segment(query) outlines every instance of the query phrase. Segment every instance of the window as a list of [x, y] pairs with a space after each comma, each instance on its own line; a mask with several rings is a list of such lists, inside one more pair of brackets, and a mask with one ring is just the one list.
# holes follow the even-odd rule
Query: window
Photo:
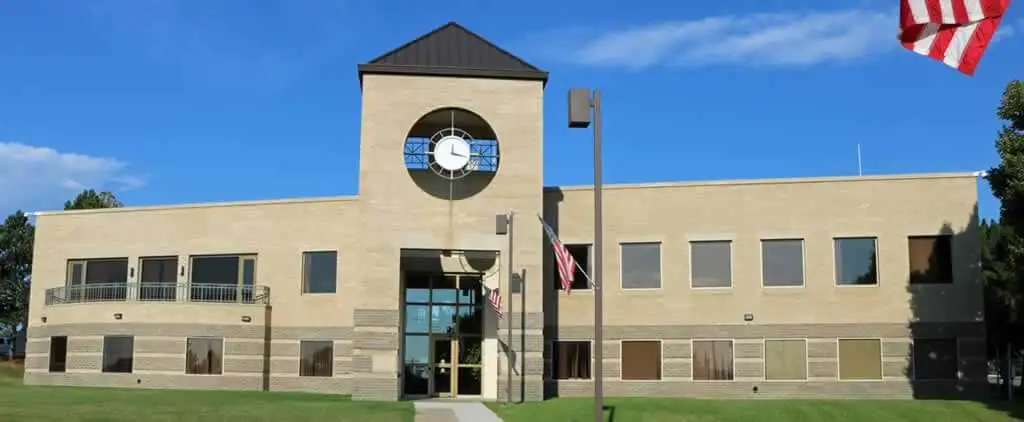
[[805, 340], [765, 340], [765, 379], [770, 380], [805, 380], [807, 376], [807, 349]]
[[957, 341], [954, 337], [947, 339], [915, 339], [913, 347], [914, 378], [921, 380], [939, 380], [958, 379], [958, 362]]
[[939, 236], [912, 236], [908, 238], [910, 273], [910, 283], [917, 284], [951, 283], [953, 278], [952, 249], [952, 236], [946, 235]]
[[195, 374], [218, 375], [222, 373], [223, 339], [217, 338], [187, 338], [186, 374]]
[[99, 301], [124, 300], [127, 296], [128, 258], [114, 258], [107, 259], [70, 260], [68, 263], [67, 282], [72, 300]]
[[661, 268], [661, 260], [660, 243], [650, 242], [652, 243], [621, 243], [621, 289], [649, 289], [660, 288], [661, 284], [660, 274]]
[[333, 372], [333, 341], [300, 341], [300, 376], [331, 377]]
[[856, 238], [834, 238], [836, 281], [838, 285], [876, 285], [878, 281], [876, 238], [872, 237], [860, 237]]
[[662, 376], [661, 341], [621, 341], [621, 379], [626, 380], [660, 380]]
[[695, 241], [690, 243], [691, 273], [691, 288], [727, 288], [732, 286], [731, 273], [731, 241]]
[[882, 378], [881, 349], [881, 341], [877, 339], [839, 339], [838, 344], [839, 376], [840, 380], [878, 380]]
[[[590, 289], [586, 274], [584, 274], [583, 270], [590, 271], [590, 259], [591, 245], [587, 244], [565, 244], [566, 248], [574, 259], [579, 265], [574, 271], [574, 279], [570, 289], [575, 290], [583, 290]], [[553, 283], [555, 290], [562, 290], [560, 277], [557, 264], [552, 265]]]
[[255, 273], [256, 257], [252, 255], [223, 255], [219, 256], [195, 256], [191, 258], [190, 296], [192, 301], [223, 302], [230, 302], [241, 301], [247, 303], [251, 303], [253, 299], [253, 288], [255, 280]]
[[591, 379], [591, 341], [555, 341], [552, 345], [552, 355], [554, 360], [552, 374], [555, 379]]
[[66, 372], [67, 346], [68, 338], [65, 336], [55, 336], [50, 338], [49, 361], [49, 372]]
[[102, 372], [131, 373], [133, 366], [133, 337], [129, 336], [105, 336], [103, 342], [103, 363]]
[[307, 252], [303, 253], [303, 293], [335, 293], [337, 281], [337, 251], [318, 251], [316, 252]]
[[730, 340], [694, 340], [692, 343], [692, 356], [693, 380], [734, 380], [734, 375], [733, 342]]
[[149, 257], [151, 258], [140, 258], [140, 283], [139, 300], [172, 301], [176, 299], [176, 287], [178, 271], [178, 257]]
[[773, 239], [771, 240], [762, 240], [762, 270], [763, 286], [769, 287], [792, 286], [800, 286], [804, 285], [803, 239]]

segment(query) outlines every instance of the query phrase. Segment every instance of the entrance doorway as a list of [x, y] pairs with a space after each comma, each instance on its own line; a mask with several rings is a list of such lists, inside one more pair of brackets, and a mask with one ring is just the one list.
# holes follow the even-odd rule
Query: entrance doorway
[[402, 349], [403, 363], [403, 397], [410, 398], [480, 396], [482, 387], [482, 357], [484, 308], [481, 273], [437, 274], [409, 272], [405, 273], [402, 299], [404, 316]]

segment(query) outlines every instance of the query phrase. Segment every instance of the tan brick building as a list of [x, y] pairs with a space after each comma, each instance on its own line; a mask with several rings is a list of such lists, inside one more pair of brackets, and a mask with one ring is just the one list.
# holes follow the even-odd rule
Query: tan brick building
[[[321, 391], [384, 400], [437, 396], [501, 398], [507, 394], [507, 358], [512, 356], [513, 397], [534, 400], [553, 395], [586, 395], [591, 393], [593, 294], [583, 282], [569, 295], [556, 291], [552, 255], [536, 215], [549, 220], [585, 268], [592, 262], [592, 188], [543, 186], [543, 107], [547, 74], [452, 23], [359, 67], [362, 90], [361, 165], [358, 196], [39, 213], [37, 224], [25, 383], [153, 388], [218, 388]], [[604, 379], [607, 395], [712, 396], [825, 396], [892, 397], [956, 393], [984, 386], [985, 370], [976, 177], [965, 173], [606, 186], [605, 198], [605, 296]], [[512, 314], [501, 318], [485, 301], [487, 289], [499, 289]], [[496, 215], [516, 214], [511, 252], [506, 235], [496, 234]]]

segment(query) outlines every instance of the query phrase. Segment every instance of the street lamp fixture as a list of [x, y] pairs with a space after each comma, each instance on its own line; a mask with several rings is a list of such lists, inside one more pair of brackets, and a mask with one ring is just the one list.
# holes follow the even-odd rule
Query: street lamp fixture
[[568, 128], [586, 128], [593, 125], [593, 158], [594, 228], [594, 264], [591, 279], [594, 291], [594, 354], [595, 360], [594, 369], [594, 409], [596, 422], [603, 422], [603, 300], [602, 279], [603, 267], [602, 263], [603, 249], [602, 160], [601, 104], [600, 91], [587, 88], [571, 88], [568, 97]]

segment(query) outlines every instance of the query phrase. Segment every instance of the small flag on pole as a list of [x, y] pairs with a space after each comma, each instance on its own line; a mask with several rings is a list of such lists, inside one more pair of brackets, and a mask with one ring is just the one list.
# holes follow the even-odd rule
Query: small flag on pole
[[900, 0], [900, 41], [905, 48], [918, 54], [933, 58], [968, 75], [972, 75], [991, 41], [1011, 0]]
[[555, 254], [555, 259], [561, 282], [562, 289], [569, 295], [575, 276], [575, 271], [578, 266], [574, 258], [565, 246], [558, 238], [554, 231], [544, 220], [540, 215], [538, 215], [545, 232], [551, 243]]
[[494, 289], [488, 288], [484, 286], [485, 291], [488, 303], [499, 315], [502, 311], [502, 299], [500, 294], [499, 289]]

